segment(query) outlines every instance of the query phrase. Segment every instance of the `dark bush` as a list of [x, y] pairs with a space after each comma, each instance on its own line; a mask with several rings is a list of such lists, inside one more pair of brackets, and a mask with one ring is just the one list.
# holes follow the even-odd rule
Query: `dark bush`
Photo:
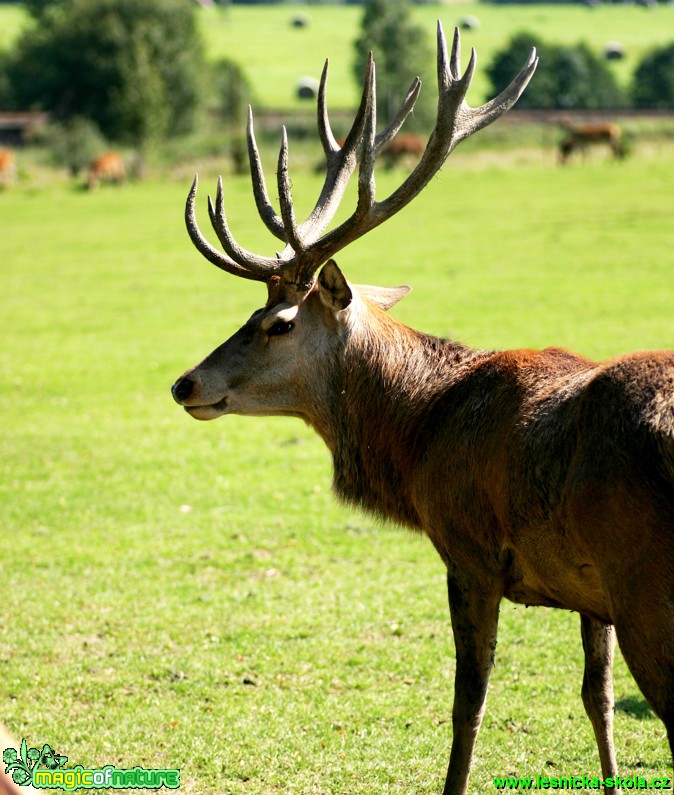
[[636, 68], [633, 81], [632, 96], [634, 105], [639, 108], [670, 109], [674, 108], [674, 43], [651, 50], [645, 55]]
[[211, 96], [211, 100], [226, 120], [238, 125], [244, 125], [247, 106], [253, 103], [252, 90], [247, 78], [239, 65], [228, 59], [220, 59], [211, 65], [209, 84]]
[[50, 111], [58, 119], [84, 117], [95, 123], [107, 138], [136, 145], [189, 130], [193, 126], [201, 95], [200, 87], [205, 63], [192, 5], [181, 0], [69, 0], [46, 8], [40, 16], [40, 23], [26, 32], [19, 41], [8, 68], [14, 103], [19, 106]]
[[496, 54], [487, 71], [494, 94], [504, 89], [526, 61], [532, 46], [537, 48], [540, 58], [538, 67], [529, 85], [518, 103], [519, 108], [587, 109], [624, 107], [626, 99], [607, 64], [584, 43], [571, 46], [554, 45], [543, 42], [532, 34], [522, 32], [514, 35], [504, 49]]

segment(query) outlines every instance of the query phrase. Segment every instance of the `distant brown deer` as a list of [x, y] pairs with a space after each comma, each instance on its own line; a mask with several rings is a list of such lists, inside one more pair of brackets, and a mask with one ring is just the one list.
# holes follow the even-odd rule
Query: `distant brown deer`
[[[335, 491], [341, 499], [428, 535], [446, 565], [449, 601], [457, 655], [453, 715], [453, 738], [444, 794], [464, 794], [495, 652], [499, 605], [504, 597], [521, 604], [550, 606], [580, 612], [585, 661], [582, 697], [595, 732], [605, 778], [617, 771], [612, 735], [613, 698], [611, 672], [615, 628], [625, 658], [641, 690], [665, 726], [674, 751], [674, 352], [637, 353], [598, 363], [561, 349], [485, 351], [413, 331], [386, 313], [410, 289], [351, 285], [330, 257], [395, 214], [426, 186], [458, 143], [505, 113], [517, 100], [536, 68], [535, 52], [502, 95], [475, 109], [464, 101], [476, 65], [474, 52], [465, 75], [460, 72], [458, 30], [449, 58], [441, 26], [438, 30], [439, 103], [435, 127], [419, 165], [388, 198], [376, 202], [373, 174], [375, 157], [396, 133], [414, 105], [421, 84], [415, 79], [394, 122], [376, 135], [374, 67], [370, 57], [360, 107], [343, 147], [339, 147], [329, 127], [325, 100], [327, 63], [322, 75], [318, 105], [319, 133], [327, 159], [327, 175], [316, 206], [305, 222], [296, 222], [288, 173], [288, 148], [284, 132], [277, 173], [280, 215], [271, 206], [249, 115], [248, 142], [255, 201], [264, 224], [286, 247], [274, 257], [259, 256], [242, 248], [233, 238], [226, 220], [221, 180], [208, 214], [225, 254], [209, 244], [195, 218], [196, 178], [186, 202], [186, 224], [198, 252], [225, 272], [267, 284], [267, 300], [233, 336], [175, 382], [172, 396], [194, 418], [207, 421], [227, 414], [292, 416], [304, 419], [323, 438], [333, 457]], [[326, 233], [352, 173], [358, 168], [358, 207], [346, 221]]]
[[[382, 161], [387, 168], [391, 168], [402, 163], [409, 162], [418, 162], [422, 156], [426, 148], [426, 138], [420, 134], [412, 133], [398, 135], [385, 146], [381, 149], [380, 156]], [[315, 169], [317, 173], [322, 173], [325, 169], [325, 161], [323, 158], [317, 165]], [[346, 135], [336, 139], [336, 143], [340, 148], [344, 146], [346, 141]]]
[[564, 122], [563, 126], [566, 131], [566, 135], [559, 145], [559, 158], [561, 164], [566, 164], [573, 151], [579, 151], [584, 153], [588, 146], [600, 144], [607, 144], [611, 150], [615, 158], [619, 159], [624, 157], [625, 151], [621, 138], [621, 129], [617, 124], [609, 123], [599, 123], [575, 125]]
[[397, 165], [409, 163], [416, 164], [421, 158], [426, 148], [426, 138], [419, 134], [410, 133], [402, 135], [398, 135], [382, 150], [381, 157], [383, 162], [388, 168], [392, 168]]
[[12, 184], [15, 178], [16, 173], [15, 156], [13, 151], [8, 148], [0, 148], [0, 185], [6, 187]]
[[120, 184], [126, 180], [126, 170], [123, 158], [121, 154], [115, 151], [109, 151], [95, 158], [91, 163], [88, 171], [87, 186], [90, 190], [96, 188], [101, 182]]

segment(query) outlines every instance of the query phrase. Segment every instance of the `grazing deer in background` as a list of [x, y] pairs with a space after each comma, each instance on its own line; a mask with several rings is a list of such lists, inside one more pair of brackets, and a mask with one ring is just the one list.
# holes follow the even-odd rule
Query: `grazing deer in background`
[[123, 183], [126, 179], [126, 170], [123, 158], [121, 154], [115, 151], [109, 151], [99, 156], [93, 160], [89, 167], [87, 183], [87, 187], [91, 190], [96, 188], [102, 182], [117, 184]]
[[[449, 58], [441, 26], [438, 30], [438, 107], [436, 123], [419, 164], [388, 198], [375, 200], [374, 159], [400, 128], [421, 90], [415, 79], [393, 123], [376, 135], [374, 65], [369, 59], [360, 107], [343, 147], [339, 147], [327, 121], [325, 64], [317, 103], [319, 133], [327, 159], [327, 178], [312, 213], [302, 224], [296, 221], [288, 173], [288, 147], [284, 130], [277, 171], [280, 215], [271, 207], [249, 113], [248, 144], [255, 199], [262, 221], [285, 246], [274, 258], [257, 255], [238, 245], [226, 220], [221, 180], [208, 213], [224, 253], [212, 246], [201, 233], [195, 217], [196, 177], [186, 203], [186, 224], [193, 243], [204, 257], [227, 273], [266, 283], [267, 301], [238, 332], [175, 382], [172, 396], [194, 419], [211, 420], [227, 414], [295, 416], [312, 425], [333, 454], [335, 491], [344, 501], [428, 535], [445, 564], [456, 657], [452, 745], [444, 794], [464, 794], [495, 652], [499, 605], [504, 597], [521, 604], [551, 606], [580, 612], [585, 661], [582, 697], [595, 732], [605, 778], [617, 771], [612, 738], [613, 699], [611, 673], [615, 629], [623, 654], [642, 692], [667, 728], [670, 746], [674, 745], [674, 353], [637, 353], [598, 363], [560, 349], [484, 351], [412, 330], [386, 314], [410, 289], [351, 285], [331, 256], [405, 207], [426, 186], [458, 143], [499, 117], [515, 103], [537, 67], [535, 53], [503, 94], [475, 109], [464, 101], [475, 67], [474, 51], [465, 74], [460, 73], [458, 30]], [[350, 177], [358, 166], [357, 208], [347, 220], [326, 233]]]
[[419, 161], [425, 151], [426, 145], [426, 138], [420, 134], [410, 133], [403, 135], [399, 135], [392, 140], [381, 152], [381, 157], [383, 162], [387, 168], [392, 168], [400, 163], [415, 163]]
[[[400, 164], [416, 164], [422, 156], [426, 148], [426, 138], [420, 134], [414, 133], [395, 136], [380, 152], [380, 157], [386, 168], [390, 169]], [[316, 173], [324, 173], [326, 163], [325, 159], [321, 159], [315, 169]], [[341, 149], [344, 145], [347, 137], [336, 138], [336, 143]]]
[[0, 185], [7, 188], [14, 181], [16, 174], [15, 154], [10, 148], [0, 148]]
[[579, 150], [584, 154], [589, 145], [604, 144], [608, 145], [616, 159], [622, 159], [625, 155], [625, 150], [621, 138], [621, 130], [619, 126], [613, 123], [595, 123], [576, 125], [564, 122], [563, 126], [566, 131], [566, 137], [559, 143], [559, 157], [561, 165], [566, 164], [573, 151]]

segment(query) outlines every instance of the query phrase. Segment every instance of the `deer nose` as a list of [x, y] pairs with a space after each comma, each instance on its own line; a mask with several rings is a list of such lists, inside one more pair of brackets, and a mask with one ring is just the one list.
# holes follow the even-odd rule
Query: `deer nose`
[[189, 398], [193, 390], [194, 382], [189, 378], [185, 377], [181, 377], [172, 386], [171, 391], [175, 401], [179, 403], [182, 403]]

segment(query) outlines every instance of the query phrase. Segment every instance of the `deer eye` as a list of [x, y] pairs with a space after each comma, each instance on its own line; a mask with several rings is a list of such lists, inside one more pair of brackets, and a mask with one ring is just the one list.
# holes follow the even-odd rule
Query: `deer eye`
[[294, 323], [289, 321], [278, 320], [273, 323], [267, 331], [268, 336], [278, 336], [283, 335], [291, 331], [294, 327]]

